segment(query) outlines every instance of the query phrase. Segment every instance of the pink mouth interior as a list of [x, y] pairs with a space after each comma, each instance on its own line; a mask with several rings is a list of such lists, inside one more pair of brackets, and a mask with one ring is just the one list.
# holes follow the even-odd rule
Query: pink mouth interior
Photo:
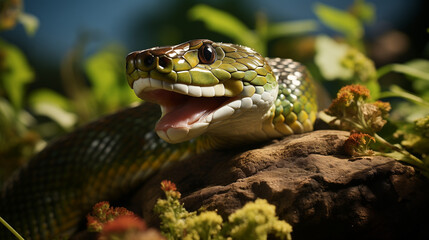
[[193, 97], [169, 91], [160, 89], [141, 93], [140, 96], [143, 100], [156, 103], [164, 107], [165, 114], [158, 122], [155, 128], [157, 130], [163, 130], [165, 131], [170, 128], [187, 128], [191, 125], [203, 119], [221, 106], [227, 103], [231, 98], [225, 97]]

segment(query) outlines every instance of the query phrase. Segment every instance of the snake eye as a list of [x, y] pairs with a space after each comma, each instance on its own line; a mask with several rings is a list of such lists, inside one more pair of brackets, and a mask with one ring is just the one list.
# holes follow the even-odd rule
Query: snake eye
[[212, 45], [208, 44], [203, 44], [199, 49], [198, 53], [199, 61], [204, 64], [210, 64], [216, 61], [216, 54], [215, 50]]

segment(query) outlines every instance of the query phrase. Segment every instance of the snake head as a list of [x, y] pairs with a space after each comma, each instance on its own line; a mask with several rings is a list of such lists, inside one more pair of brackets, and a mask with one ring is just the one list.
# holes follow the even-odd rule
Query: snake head
[[260, 54], [245, 46], [223, 43], [219, 43], [203, 39], [186, 42], [175, 46], [157, 47], [131, 53], [127, 56], [126, 63], [127, 79], [129, 84], [141, 99], [159, 104], [162, 110], [162, 115], [155, 128], [159, 136], [167, 142], [176, 143], [188, 140], [205, 133], [217, 136], [240, 136], [250, 133], [249, 129], [260, 127], [249, 125], [243, 129], [243, 125], [261, 121], [267, 113], [275, 100], [278, 88], [276, 79], [271, 68]]

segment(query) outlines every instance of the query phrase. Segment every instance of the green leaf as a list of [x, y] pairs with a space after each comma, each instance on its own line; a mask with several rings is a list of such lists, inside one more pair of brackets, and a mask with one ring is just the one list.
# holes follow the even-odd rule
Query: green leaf
[[119, 75], [123, 70], [123, 60], [118, 57], [118, 52], [122, 50], [115, 46], [110, 46], [96, 53], [88, 58], [85, 63], [85, 67], [86, 73], [89, 79], [93, 86], [92, 87], [93, 94], [98, 103], [103, 103], [104, 106], [108, 106], [113, 108], [117, 108], [120, 102], [120, 97], [118, 89], [120, 79]]
[[370, 90], [371, 98], [374, 99], [378, 99], [380, 95], [380, 86], [377, 80], [375, 79], [373, 79], [373, 80], [365, 82], [359, 82], [359, 84], [363, 84], [364, 85]]
[[124, 74], [125, 65], [124, 61], [125, 51], [121, 46], [115, 45], [109, 45], [91, 56], [85, 61], [85, 71], [88, 78], [92, 85], [91, 90], [94, 97], [97, 103], [99, 112], [104, 113], [113, 111], [137, 101], [139, 100], [128, 85]]
[[347, 12], [321, 3], [316, 3], [314, 7], [314, 11], [317, 16], [322, 22], [324, 24], [330, 28], [343, 34], [349, 39], [354, 41], [362, 38], [364, 32], [362, 24], [359, 22], [358, 18]]
[[188, 15], [191, 20], [199, 20], [203, 21], [210, 30], [227, 36], [231, 38], [236, 42], [243, 45], [250, 47], [254, 49], [264, 55], [264, 45], [261, 41], [260, 38], [243, 23], [238, 19], [232, 15], [228, 13], [211, 7], [203, 4], [200, 4], [195, 6], [188, 11]]
[[402, 73], [410, 77], [421, 79], [427, 81], [429, 81], [429, 60], [418, 59], [409, 62], [405, 64], [391, 64], [381, 67], [377, 72], [378, 78], [379, 78], [390, 72], [397, 72]]
[[428, 107], [429, 107], [429, 102], [426, 101], [420, 97], [410, 93], [406, 91], [400, 87], [396, 85], [392, 85], [389, 89], [391, 91], [380, 93], [379, 98], [395, 97], [399, 97], [423, 106]]
[[367, 23], [371, 23], [374, 21], [375, 17], [375, 8], [374, 4], [366, 2], [365, 0], [355, 0], [355, 1], [350, 10], [351, 14], [352, 14], [362, 21]]
[[429, 60], [423, 59], [415, 59], [406, 63], [405, 65], [413, 69], [415, 69], [410, 73], [412, 74], [408, 74], [409, 76], [417, 78], [423, 80], [429, 81]]
[[[427, 101], [429, 101], [429, 83], [428, 79], [424, 78], [421, 78], [422, 73], [418, 75], [421, 77], [412, 77], [408, 76], [414, 81], [412, 83], [414, 91], [421, 97]], [[420, 59], [415, 59], [405, 64], [424, 73], [423, 76], [426, 76], [429, 72], [429, 62], [428, 60]]]
[[29, 83], [33, 80], [34, 74], [25, 57], [23, 53], [15, 46], [4, 41], [0, 39], [0, 54], [3, 55], [2, 58], [0, 74], [0, 83], [11, 102], [16, 109], [22, 108], [23, 99], [24, 95], [24, 89], [25, 85]]

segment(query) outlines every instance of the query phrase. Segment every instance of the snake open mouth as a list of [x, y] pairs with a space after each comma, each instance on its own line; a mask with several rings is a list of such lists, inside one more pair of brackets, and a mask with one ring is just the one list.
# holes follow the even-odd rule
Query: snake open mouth
[[155, 128], [158, 131], [166, 131], [171, 128], [190, 128], [191, 125], [198, 123], [206, 123], [210, 122], [206, 118], [217, 109], [228, 102], [232, 98], [226, 97], [194, 97], [162, 89], [155, 90], [143, 91], [139, 96], [144, 100], [156, 103], [160, 105], [162, 109], [162, 115]]
[[157, 134], [167, 142], [174, 143], [185, 141], [200, 135], [204, 132], [211, 123], [230, 117], [241, 105], [241, 96], [229, 97], [225, 97], [225, 88], [221, 83], [214, 86], [199, 86], [187, 85], [179, 83], [170, 83], [150, 78], [140, 78], [134, 82], [133, 88], [137, 96], [146, 101], [153, 102], [161, 106], [162, 111], [162, 115], [155, 127]]

